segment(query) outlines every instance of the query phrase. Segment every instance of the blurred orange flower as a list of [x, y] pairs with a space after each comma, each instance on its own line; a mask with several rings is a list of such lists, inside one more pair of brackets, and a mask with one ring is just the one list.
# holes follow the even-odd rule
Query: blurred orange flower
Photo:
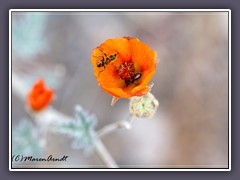
[[33, 86], [30, 92], [29, 93], [27, 98], [27, 102], [30, 108], [34, 110], [42, 110], [44, 108], [52, 101], [53, 97], [53, 90], [44, 86], [44, 81], [43, 79], [39, 79]]
[[146, 94], [149, 90], [148, 84], [154, 74], [156, 70], [157, 57], [157, 53], [149, 48], [146, 44], [142, 43], [139, 39], [135, 38], [127, 37], [123, 37], [121, 38], [116, 38], [107, 40], [99, 46], [92, 51], [91, 59], [93, 66], [94, 70], [94, 74], [99, 84], [103, 90], [111, 94], [116, 98], [129, 98], [133, 96], [141, 96]]

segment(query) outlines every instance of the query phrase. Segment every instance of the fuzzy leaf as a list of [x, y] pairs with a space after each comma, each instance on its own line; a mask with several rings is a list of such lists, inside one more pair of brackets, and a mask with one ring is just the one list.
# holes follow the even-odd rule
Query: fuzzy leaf
[[20, 122], [18, 126], [13, 129], [12, 136], [12, 155], [19, 155], [28, 156], [41, 157], [42, 153], [42, 148], [38, 135], [38, 129], [34, 127], [32, 123], [30, 121], [24, 120]]
[[55, 128], [55, 132], [61, 133], [66, 135], [73, 139], [72, 146], [72, 148], [77, 149], [82, 149], [86, 151], [88, 151], [92, 149], [93, 143], [95, 136], [94, 129], [96, 125], [97, 121], [96, 116], [92, 114], [90, 114], [86, 111], [82, 109], [83, 108], [79, 105], [75, 107], [75, 119], [72, 119], [61, 124], [56, 126]]

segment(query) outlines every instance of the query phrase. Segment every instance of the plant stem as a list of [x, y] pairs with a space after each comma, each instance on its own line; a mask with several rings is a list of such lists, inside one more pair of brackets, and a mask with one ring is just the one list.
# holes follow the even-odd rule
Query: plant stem
[[127, 118], [124, 120], [117, 122], [107, 125], [98, 131], [98, 133], [97, 133], [99, 138], [102, 138], [118, 129], [124, 128], [127, 129], [131, 129], [133, 118], [134, 120], [134, 116], [131, 114], [129, 114]]
[[[27, 113], [33, 118], [38, 126], [40, 126], [46, 130], [54, 125], [58, 124], [59, 123], [65, 122], [70, 119], [72, 119], [72, 117], [70, 117], [60, 112], [53, 108], [49, 107], [42, 111], [37, 113], [28, 109], [27, 108]], [[114, 160], [98, 136], [96, 136], [95, 147], [95, 151], [97, 154], [106, 165], [110, 168], [118, 168], [118, 167]], [[25, 101], [28, 89], [26, 87], [23, 80], [13, 72], [12, 73], [12, 85], [13, 91], [21, 100]]]
[[96, 137], [95, 142], [95, 151], [96, 153], [99, 157], [106, 165], [107, 167], [112, 168], [118, 168], [117, 164], [116, 163], [106, 148], [103, 144], [101, 140], [100, 139]]
[[107, 125], [97, 132], [98, 137], [95, 142], [95, 150], [98, 155], [108, 167], [113, 168], [118, 168], [118, 167], [115, 162], [112, 158], [110, 154], [102, 143], [102, 142], [99, 138], [102, 138], [118, 129], [124, 128], [127, 129], [131, 129], [131, 125], [134, 118], [135, 117], [131, 114], [129, 114], [127, 118], [125, 120], [118, 122], [117, 122]]

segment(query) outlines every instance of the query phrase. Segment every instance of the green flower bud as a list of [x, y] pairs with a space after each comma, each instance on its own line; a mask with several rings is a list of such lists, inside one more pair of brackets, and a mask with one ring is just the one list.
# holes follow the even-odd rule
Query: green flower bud
[[150, 93], [146, 94], [148, 95], [139, 96], [141, 97], [136, 96], [130, 99], [130, 113], [131, 113], [137, 117], [141, 118], [145, 118], [152, 117], [156, 111], [157, 108], [159, 104], [157, 99]]

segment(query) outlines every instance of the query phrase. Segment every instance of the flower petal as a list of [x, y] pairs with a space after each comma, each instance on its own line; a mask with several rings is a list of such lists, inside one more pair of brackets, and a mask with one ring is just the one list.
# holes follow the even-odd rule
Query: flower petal
[[[94, 70], [94, 74], [99, 84], [103, 90], [109, 93], [118, 98], [128, 98], [134, 96], [140, 96], [146, 94], [148, 91], [147, 85], [150, 81], [155, 72], [156, 68], [157, 58], [157, 53], [149, 48], [145, 43], [143, 43], [136, 38], [123, 37], [123, 38], [108, 39], [98, 47], [93, 50], [91, 58]], [[129, 79], [125, 79], [120, 73], [119, 68], [124, 66], [120, 66], [126, 62], [131, 62], [128, 64], [133, 64], [135, 75], [140, 73], [140, 77], [135, 79], [135, 76], [125, 76]], [[110, 57], [116, 54], [116, 58], [112, 59]], [[123, 71], [129, 71], [127, 69]]]
[[32, 89], [29, 93], [27, 98], [27, 102], [30, 108], [34, 110], [40, 110], [47, 106], [52, 100], [53, 98], [53, 90], [49, 88], [44, 87], [44, 83], [43, 79], [40, 79], [34, 84]]

